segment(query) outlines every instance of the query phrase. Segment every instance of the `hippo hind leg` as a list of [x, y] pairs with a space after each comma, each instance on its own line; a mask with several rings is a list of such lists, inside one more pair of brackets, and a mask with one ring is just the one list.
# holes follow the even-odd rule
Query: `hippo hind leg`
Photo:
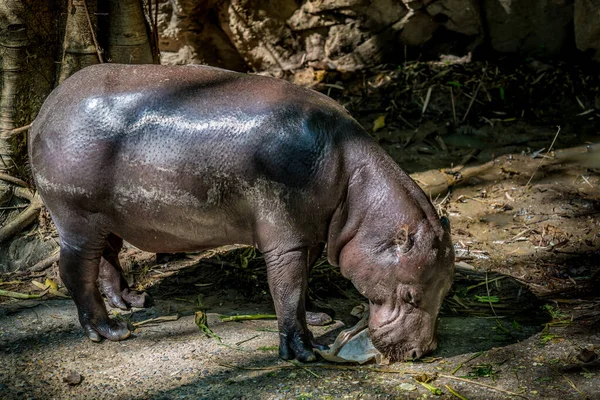
[[106, 236], [100, 234], [98, 229], [87, 224], [88, 221], [79, 221], [67, 227], [62, 223], [59, 231], [61, 245], [59, 267], [60, 276], [66, 287], [71, 293], [78, 310], [79, 320], [87, 336], [93, 341], [100, 341], [103, 337], [113, 341], [126, 339], [130, 334], [125, 322], [110, 319], [98, 288], [99, 267], [102, 254], [106, 241]]
[[[333, 310], [320, 308], [313, 303], [307, 295], [306, 298], [306, 318], [308, 325], [315, 326], [321, 326], [329, 324], [333, 321]], [[309, 271], [314, 266], [322, 253], [324, 248], [324, 244], [319, 244], [309, 248], [308, 255], [308, 259]]]
[[131, 290], [123, 276], [122, 270], [118, 256], [123, 244], [123, 240], [114, 234], [109, 234], [102, 255], [100, 263], [99, 278], [98, 282], [100, 290], [106, 297], [111, 307], [127, 310], [131, 307], [143, 308], [151, 305], [151, 298], [147, 293]]

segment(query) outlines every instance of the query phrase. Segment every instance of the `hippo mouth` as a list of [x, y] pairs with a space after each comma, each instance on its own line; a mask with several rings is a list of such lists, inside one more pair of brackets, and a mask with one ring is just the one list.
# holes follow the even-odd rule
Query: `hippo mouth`
[[372, 338], [373, 345], [385, 356], [393, 362], [402, 362], [407, 361], [410, 359], [415, 360], [421, 358], [425, 354], [431, 350], [425, 351], [421, 350], [418, 346], [414, 346], [408, 343], [404, 344], [400, 347], [383, 343], [375, 338]]
[[402, 312], [402, 307], [394, 309], [392, 313], [380, 324], [376, 326], [370, 325], [369, 330], [369, 335], [374, 346], [384, 355], [394, 361], [405, 361], [409, 359], [415, 360], [432, 351], [436, 348], [435, 340], [428, 340], [422, 336], [413, 337], [415, 334], [424, 333], [423, 319], [430, 315], [422, 310], [418, 314], [427, 314], [415, 319]]

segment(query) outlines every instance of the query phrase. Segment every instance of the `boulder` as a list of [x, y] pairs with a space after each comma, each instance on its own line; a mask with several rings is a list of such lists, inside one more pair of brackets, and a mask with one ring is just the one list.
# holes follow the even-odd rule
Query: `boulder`
[[578, 49], [584, 52], [589, 52], [591, 56], [595, 61], [600, 62], [600, 0], [575, 0], [574, 11], [575, 40]]
[[485, 15], [489, 38], [493, 50], [504, 53], [517, 53], [532, 56], [557, 56], [571, 44], [573, 21], [573, 6], [574, 0], [481, 0]]

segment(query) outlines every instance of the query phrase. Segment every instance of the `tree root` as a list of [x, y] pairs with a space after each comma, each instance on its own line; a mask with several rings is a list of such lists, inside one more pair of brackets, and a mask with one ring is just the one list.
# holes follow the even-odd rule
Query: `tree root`
[[5, 173], [0, 172], [0, 180], [6, 181], [23, 187], [29, 187], [29, 185], [25, 182], [18, 178], [12, 176]]
[[[37, 192], [35, 194], [29, 195], [31, 202], [27, 208], [16, 217], [11, 220], [0, 229], [0, 244], [6, 242], [37, 219], [42, 206], [42, 202]], [[24, 197], [27, 198], [26, 189], [19, 193]], [[19, 195], [16, 192], [15, 190], [15, 195]]]
[[33, 267], [27, 269], [30, 271], [33, 272], [39, 272], [43, 271], [48, 268], [54, 263], [59, 261], [60, 255], [59, 251], [57, 251], [52, 254], [44, 259], [35, 264]]

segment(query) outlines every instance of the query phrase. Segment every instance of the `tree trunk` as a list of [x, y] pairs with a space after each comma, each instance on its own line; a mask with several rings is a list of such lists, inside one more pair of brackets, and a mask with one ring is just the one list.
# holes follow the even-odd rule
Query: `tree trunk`
[[146, 21], [144, 15], [143, 6], [141, 0], [108, 0], [109, 7], [108, 24], [108, 44], [107, 48], [108, 60], [113, 63], [136, 64], [153, 63], [153, 57], [146, 26]]
[[96, 0], [68, 0], [68, 10], [63, 45], [63, 51], [60, 75], [58, 81], [59, 84], [75, 72], [87, 66], [102, 62], [101, 49], [97, 47], [96, 38], [96, 32], [97, 20], [96, 16], [98, 7]]
[[[1, 88], [0, 111], [0, 205], [5, 202], [22, 204], [24, 200], [30, 201], [28, 207], [22, 211], [0, 212], [0, 255], [6, 254], [12, 238], [37, 219], [42, 203], [38, 195], [25, 188], [26, 183], [8, 174], [17, 163], [19, 176], [25, 179], [26, 146], [23, 135], [16, 134], [27, 129], [13, 129], [31, 122], [49, 91], [77, 71], [87, 66], [107, 61], [123, 63], [151, 63], [158, 58], [158, 51], [152, 52], [149, 35], [156, 35], [155, 8], [148, 7], [150, 23], [148, 28], [142, 0], [23, 0], [0, 0], [0, 80]], [[0, 262], [12, 268], [11, 263], [18, 260], [7, 261], [6, 257], [0, 257]], [[59, 65], [60, 70], [55, 74], [55, 63]], [[64, 26], [64, 32], [60, 32], [60, 26]], [[62, 47], [57, 43], [62, 40]]]
[[0, 98], [0, 172], [7, 172], [14, 169], [13, 150], [8, 132], [16, 128], [15, 117], [16, 116], [20, 82], [22, 80], [28, 42], [26, 26], [18, 16], [22, 11], [23, 3], [19, 0], [3, 0], [0, 4], [0, 16], [4, 17], [8, 23], [3, 28], [4, 34], [0, 36], [0, 55], [1, 59], [2, 87]]

